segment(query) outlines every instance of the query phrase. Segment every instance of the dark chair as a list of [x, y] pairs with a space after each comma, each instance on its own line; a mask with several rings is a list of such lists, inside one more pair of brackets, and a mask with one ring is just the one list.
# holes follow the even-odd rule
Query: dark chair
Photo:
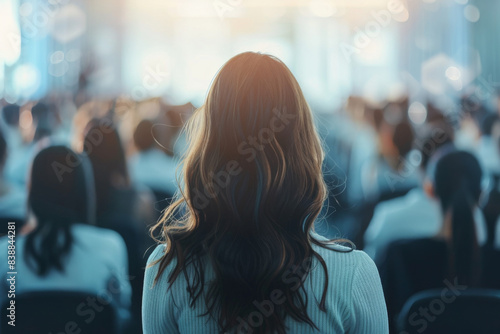
[[486, 288], [495, 289], [500, 289], [500, 250], [494, 248], [490, 246], [486, 246], [482, 248], [482, 260], [483, 264], [482, 269], [482, 287]]
[[7, 317], [10, 311], [7, 309], [9, 301], [3, 303], [1, 313], [1, 333], [14, 333], [31, 334], [50, 333], [54, 334], [65, 333], [96, 334], [119, 334], [114, 306], [105, 299], [89, 293], [68, 291], [41, 291], [21, 294], [16, 294], [15, 301], [15, 328], [7, 323], [11, 320]]
[[449, 289], [439, 289], [423, 291], [416, 294], [407, 301], [397, 319], [397, 333], [414, 334], [412, 333], [425, 334], [493, 334], [500, 333], [500, 290], [477, 289], [469, 288], [464, 290], [458, 290], [455, 292]]
[[147, 259], [152, 250], [147, 255], [143, 255], [146, 240], [151, 241], [145, 230], [141, 230], [138, 223], [133, 220], [133, 218], [119, 214], [108, 217], [105, 228], [116, 231], [123, 239], [127, 248], [128, 260], [128, 273], [132, 291], [132, 305], [131, 309], [132, 317], [130, 325], [129, 333], [140, 333], [141, 321], [141, 308], [142, 294], [145, 270]]

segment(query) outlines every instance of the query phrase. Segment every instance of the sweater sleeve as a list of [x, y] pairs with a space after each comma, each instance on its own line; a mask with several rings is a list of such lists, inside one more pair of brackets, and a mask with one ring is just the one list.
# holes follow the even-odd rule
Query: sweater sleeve
[[351, 308], [350, 327], [348, 333], [353, 334], [364, 333], [381, 334], [385, 334], [389, 333], [387, 311], [380, 279], [378, 271], [374, 263], [365, 252], [356, 251], [359, 255], [360, 260], [356, 268], [353, 276], [351, 292]]
[[172, 298], [168, 285], [166, 273], [163, 274], [160, 280], [154, 285], [154, 281], [158, 271], [159, 264], [152, 266], [150, 265], [162, 257], [165, 245], [158, 245], [149, 258], [145, 273], [143, 292], [142, 312], [143, 334], [174, 334], [179, 333], [174, 314]]

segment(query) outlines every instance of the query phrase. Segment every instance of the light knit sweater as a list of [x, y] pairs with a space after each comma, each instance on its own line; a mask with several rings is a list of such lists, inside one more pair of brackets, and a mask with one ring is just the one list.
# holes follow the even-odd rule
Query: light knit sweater
[[[320, 331], [314, 330], [307, 324], [294, 321], [290, 316], [285, 321], [288, 328], [287, 333], [296, 334], [320, 333], [331, 334], [343, 333], [362, 334], [388, 334], [388, 320], [382, 288], [377, 268], [371, 259], [363, 251], [342, 252], [326, 249], [313, 245], [313, 247], [325, 260], [329, 273], [329, 282], [326, 301], [326, 313], [320, 310], [316, 301], [320, 300], [324, 284], [324, 271], [317, 261], [313, 260], [313, 267], [304, 282], [305, 291], [309, 298], [307, 312]], [[198, 316], [206, 311], [204, 302], [197, 301], [194, 309], [189, 306], [189, 295], [186, 290], [187, 285], [183, 275], [179, 276], [169, 290], [167, 279], [175, 264], [174, 260], [165, 270], [157, 284], [153, 284], [159, 265], [146, 268], [142, 309], [144, 334], [219, 334], [216, 322], [207, 316]], [[253, 318], [246, 318], [247, 323], [241, 325], [236, 333], [254, 333], [254, 326], [258, 326], [261, 317], [270, 309], [268, 301], [267, 306], [258, 311], [257, 307]], [[148, 260], [148, 265], [162, 256], [165, 246], [159, 244]], [[212, 273], [205, 272], [207, 282]], [[331, 248], [342, 247], [333, 244]], [[273, 300], [271, 295], [269, 300]]]

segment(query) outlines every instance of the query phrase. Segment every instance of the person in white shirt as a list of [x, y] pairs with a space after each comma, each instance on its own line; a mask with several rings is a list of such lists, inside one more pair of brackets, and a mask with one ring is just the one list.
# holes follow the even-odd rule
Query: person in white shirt
[[[420, 174], [422, 186], [412, 190], [405, 196], [380, 203], [376, 208], [372, 219], [364, 235], [364, 250], [378, 265], [383, 261], [387, 247], [393, 242], [402, 239], [424, 238], [436, 235], [441, 228], [443, 219], [440, 206], [433, 193], [433, 186], [432, 181], [424, 175], [432, 175], [432, 171], [425, 172], [428, 166], [434, 165], [437, 158], [447, 151], [454, 150], [453, 139], [453, 134], [448, 131], [444, 125], [438, 124], [430, 127], [429, 134], [420, 147], [421, 155]], [[480, 209], [476, 208], [474, 212], [477, 231], [478, 243], [485, 244], [487, 237], [487, 231], [484, 217]]]
[[[128, 322], [131, 297], [131, 290], [128, 275], [127, 251], [123, 240], [116, 232], [89, 225], [94, 221], [95, 209], [95, 200], [91, 177], [91, 166], [84, 156], [80, 156], [64, 146], [52, 146], [39, 152], [35, 158], [32, 166], [28, 199], [29, 209], [37, 225], [26, 235], [16, 235], [16, 271], [20, 274], [16, 284], [16, 294], [20, 295], [27, 292], [60, 290], [90, 293], [89, 296], [107, 295], [117, 304], [118, 318], [122, 324]], [[8, 271], [7, 262], [8, 237], [3, 237], [0, 241], [0, 261], [2, 282], [5, 282], [5, 276]], [[7, 298], [7, 286], [3, 283], [0, 287], [0, 298]]]

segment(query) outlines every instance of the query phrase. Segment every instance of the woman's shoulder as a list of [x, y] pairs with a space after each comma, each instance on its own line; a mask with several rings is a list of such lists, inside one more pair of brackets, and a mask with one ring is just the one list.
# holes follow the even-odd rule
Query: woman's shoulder
[[158, 244], [156, 246], [151, 254], [148, 259], [147, 264], [149, 266], [150, 266], [161, 258], [164, 254], [166, 250], [166, 244]]
[[318, 235], [312, 234], [311, 236], [324, 245], [320, 246], [313, 243], [313, 248], [324, 260], [329, 272], [337, 273], [342, 272], [342, 276], [349, 280], [353, 279], [359, 272], [370, 273], [375, 277], [378, 278], [378, 271], [374, 262], [364, 251], [356, 250], [354, 244], [346, 246], [344, 242], [338, 242], [334, 240], [330, 240]]
[[126, 251], [126, 247], [122, 237], [116, 231], [109, 229], [94, 226], [86, 224], [74, 224], [72, 228], [74, 236], [78, 241], [82, 241], [93, 246], [97, 249], [112, 249], [119, 252]]

